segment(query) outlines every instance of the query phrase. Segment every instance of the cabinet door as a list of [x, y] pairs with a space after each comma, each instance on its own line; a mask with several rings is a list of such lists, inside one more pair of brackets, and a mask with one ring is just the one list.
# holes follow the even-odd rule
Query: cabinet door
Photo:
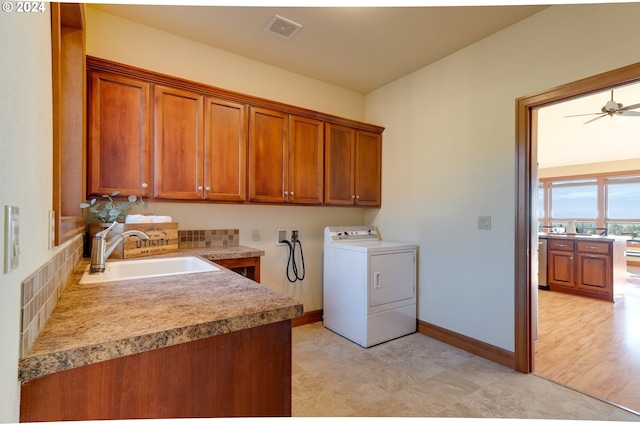
[[573, 252], [563, 251], [552, 251], [550, 250], [548, 254], [548, 283], [566, 287], [574, 287], [574, 267]]
[[613, 274], [610, 255], [606, 255], [577, 253], [577, 260], [576, 288], [597, 292], [606, 293], [612, 293], [613, 284], [612, 277]]
[[103, 72], [91, 71], [89, 77], [90, 90], [89, 99], [88, 176], [88, 192], [92, 195], [110, 194], [119, 190], [121, 195], [150, 196], [150, 163], [151, 159], [150, 144], [150, 124], [149, 83], [130, 78]]
[[323, 199], [324, 154], [323, 150], [324, 136], [324, 122], [317, 120], [290, 115], [290, 129], [288, 167], [288, 203], [321, 204]]
[[288, 114], [267, 109], [251, 107], [250, 112], [249, 133], [249, 200], [255, 202], [269, 202], [284, 203], [287, 199], [285, 192], [288, 183], [287, 176], [288, 161], [287, 148], [289, 120]]
[[155, 125], [154, 138], [155, 159], [154, 163], [155, 177], [155, 197], [169, 199], [203, 199], [203, 181], [203, 98], [199, 94], [168, 87], [155, 86]]
[[355, 134], [355, 130], [351, 128], [327, 123], [326, 128], [325, 155], [325, 203], [333, 205], [353, 205], [355, 197], [354, 188], [354, 178], [353, 165]]
[[205, 198], [211, 200], [238, 202], [246, 200], [246, 163], [247, 147], [246, 128], [247, 122], [245, 105], [208, 97], [205, 100], [204, 135], [204, 178]]
[[381, 206], [381, 135], [373, 133], [357, 130], [356, 133], [354, 174], [354, 184], [355, 204], [363, 206]]

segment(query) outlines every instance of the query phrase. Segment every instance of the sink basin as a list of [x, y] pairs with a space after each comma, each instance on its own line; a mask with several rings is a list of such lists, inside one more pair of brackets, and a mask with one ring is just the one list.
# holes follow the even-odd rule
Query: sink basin
[[217, 271], [220, 269], [209, 262], [199, 258], [191, 256], [177, 257], [144, 259], [113, 261], [106, 263], [106, 268], [103, 273], [89, 274], [89, 265], [85, 270], [79, 282], [81, 284], [102, 283], [132, 279], [138, 279], [165, 276], [184, 274], [213, 271]]

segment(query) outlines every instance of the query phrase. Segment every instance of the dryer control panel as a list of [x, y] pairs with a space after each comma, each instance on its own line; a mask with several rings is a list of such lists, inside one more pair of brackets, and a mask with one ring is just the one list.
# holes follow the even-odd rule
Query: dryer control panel
[[339, 226], [335, 227], [325, 227], [325, 243], [333, 242], [356, 241], [360, 241], [381, 240], [375, 226]]

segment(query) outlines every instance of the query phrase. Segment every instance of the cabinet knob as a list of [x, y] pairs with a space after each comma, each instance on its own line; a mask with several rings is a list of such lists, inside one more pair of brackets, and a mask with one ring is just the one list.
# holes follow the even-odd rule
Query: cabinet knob
[[359, 199], [359, 195], [356, 195], [355, 197], [358, 201]]
[[145, 189], [148, 187], [148, 184], [146, 183], [142, 183], [141, 186], [144, 190]]
[[285, 191], [284, 194], [286, 196], [290, 195], [289, 194], [288, 191]]
[[209, 186], [208, 186], [204, 189], [208, 192], [212, 191], [211, 190], [211, 187]]
[[294, 195], [294, 192], [292, 192], [294, 191], [290, 192], [290, 194], [293, 198]]
[[354, 195], [352, 195], [351, 198], [354, 199], [357, 197]]
[[198, 186], [197, 189], [197, 191], [202, 191], [203, 189], [203, 187], [202, 186]]

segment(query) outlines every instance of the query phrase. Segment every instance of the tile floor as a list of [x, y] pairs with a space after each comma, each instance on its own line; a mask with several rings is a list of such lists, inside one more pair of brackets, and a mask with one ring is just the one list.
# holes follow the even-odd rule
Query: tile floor
[[417, 333], [366, 349], [324, 328], [320, 322], [293, 328], [293, 365], [292, 416], [297, 417], [421, 417], [557, 419], [619, 421], [640, 421], [640, 416], [531, 374], [525, 375]]

